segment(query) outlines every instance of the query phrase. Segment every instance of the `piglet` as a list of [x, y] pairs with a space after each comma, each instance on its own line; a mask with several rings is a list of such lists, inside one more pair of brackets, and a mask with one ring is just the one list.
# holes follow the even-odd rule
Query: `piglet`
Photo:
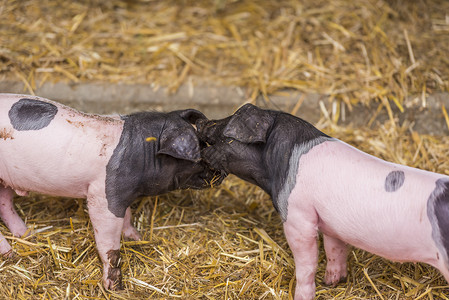
[[296, 267], [296, 280], [295, 299], [312, 299], [315, 294], [315, 276], [318, 260], [317, 234], [322, 231], [327, 264], [324, 280], [326, 284], [335, 285], [347, 276], [347, 249], [349, 244], [394, 261], [405, 262], [423, 262], [438, 268], [448, 282], [449, 280], [448, 260], [449, 242], [449, 177], [434, 173], [388, 162], [367, 154], [343, 142], [324, 134], [309, 123], [286, 113], [263, 109], [247, 104], [225, 119], [210, 121], [198, 120], [197, 127], [201, 139], [211, 145], [202, 152], [203, 159], [213, 167], [235, 175], [259, 186], [271, 196], [274, 205], [282, 218], [285, 235], [293, 254]]
[[[207, 187], [216, 174], [200, 158], [200, 141], [192, 124], [205, 117], [201, 112], [191, 109], [163, 113], [153, 112], [142, 112], [124, 116], [105, 116], [83, 113], [55, 102], [40, 97], [9, 94], [0, 94], [0, 216], [13, 235], [21, 236], [26, 233], [27, 227], [13, 208], [13, 191], [20, 195], [26, 195], [28, 191], [57, 196], [80, 198], [87, 198], [88, 211], [94, 230], [97, 247], [103, 266], [103, 284], [108, 289], [121, 289], [120, 248], [121, 233], [127, 238], [140, 240], [140, 235], [131, 224], [131, 212], [129, 206], [137, 197], [145, 195], [157, 195], [177, 189], [198, 189]], [[12, 248], [0, 233], [0, 253], [6, 256], [12, 255]], [[217, 184], [223, 178], [218, 176]]]

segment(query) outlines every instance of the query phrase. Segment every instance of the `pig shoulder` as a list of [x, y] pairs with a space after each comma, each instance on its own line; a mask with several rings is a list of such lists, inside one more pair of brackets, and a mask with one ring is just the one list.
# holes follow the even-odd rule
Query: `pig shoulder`
[[264, 160], [271, 179], [271, 194], [273, 203], [276, 209], [280, 214], [283, 221], [287, 218], [288, 197], [296, 182], [296, 175], [298, 171], [298, 160], [311, 149], [317, 145], [334, 139], [320, 131], [311, 124], [301, 119], [285, 113], [279, 113], [276, 118], [271, 130], [264, 155]]
[[157, 191], [151, 192], [155, 187], [149, 186], [158, 180], [154, 176], [159, 172], [163, 172], [162, 167], [156, 157], [159, 138], [163, 130], [166, 120], [165, 114], [149, 112], [139, 113], [121, 117], [124, 121], [122, 134], [118, 143], [106, 167], [106, 197], [108, 201], [108, 208], [116, 217], [123, 217], [126, 209], [137, 196], [152, 194], [157, 194]]

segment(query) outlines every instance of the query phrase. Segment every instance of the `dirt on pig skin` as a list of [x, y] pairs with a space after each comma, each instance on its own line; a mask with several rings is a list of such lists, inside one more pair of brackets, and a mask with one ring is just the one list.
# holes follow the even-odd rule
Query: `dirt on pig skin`
[[122, 284], [121, 263], [120, 250], [118, 249], [116, 250], [109, 250], [107, 253], [108, 259], [110, 266], [110, 268], [108, 274], [108, 279], [109, 279], [113, 282], [112, 286], [112, 290], [122, 290], [123, 288]]

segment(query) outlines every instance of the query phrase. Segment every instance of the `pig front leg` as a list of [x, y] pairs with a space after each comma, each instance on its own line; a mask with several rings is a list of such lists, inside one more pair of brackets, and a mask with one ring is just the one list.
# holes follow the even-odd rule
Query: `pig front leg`
[[284, 224], [284, 230], [286, 238], [294, 257], [295, 265], [296, 282], [295, 295], [294, 300], [309, 300], [314, 298], [315, 294], [315, 277], [318, 261], [317, 228], [317, 217], [315, 212], [305, 213], [289, 212], [287, 221]]
[[325, 251], [327, 259], [327, 263], [325, 277], [325, 284], [334, 286], [338, 283], [346, 278], [347, 274], [347, 264], [346, 266], [347, 258], [347, 244], [340, 240], [336, 238], [323, 234], [323, 239]]
[[128, 240], [132, 240], [137, 241], [141, 240], [141, 236], [140, 234], [132, 224], [132, 213], [130, 208], [129, 206], [126, 210], [124, 219], [123, 232], [124, 238]]
[[103, 265], [103, 284], [106, 289], [114, 290], [118, 290], [122, 289], [122, 282], [120, 250], [120, 240], [124, 222], [124, 218], [117, 217], [109, 211], [107, 201], [105, 197], [88, 196], [87, 203], [89, 215], [93, 226], [97, 249]]

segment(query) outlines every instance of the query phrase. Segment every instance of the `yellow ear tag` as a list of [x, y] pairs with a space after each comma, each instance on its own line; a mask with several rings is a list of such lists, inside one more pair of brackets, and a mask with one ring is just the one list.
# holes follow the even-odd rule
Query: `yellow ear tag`
[[157, 138], [155, 137], [147, 137], [145, 140], [146, 142], [157, 141]]

